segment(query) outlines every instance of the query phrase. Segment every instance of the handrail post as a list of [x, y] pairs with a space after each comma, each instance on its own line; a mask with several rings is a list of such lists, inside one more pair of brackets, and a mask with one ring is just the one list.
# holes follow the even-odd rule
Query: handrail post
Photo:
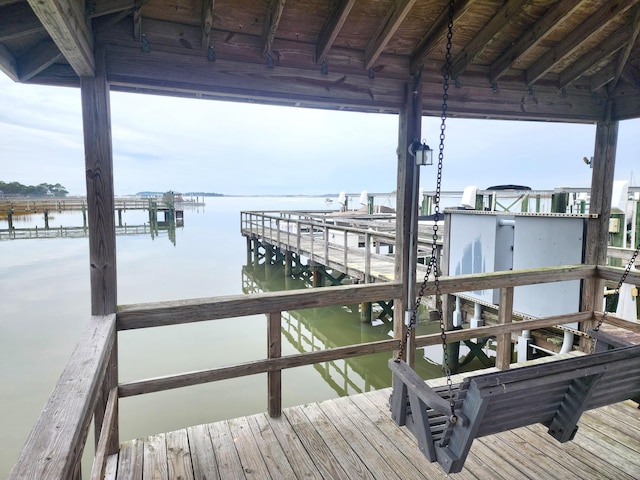
[[324, 234], [325, 245], [324, 246], [325, 267], [329, 268], [329, 231], [328, 226], [325, 225], [323, 234]]
[[[282, 398], [281, 369], [271, 370], [267, 373], [268, 379], [268, 408], [269, 416], [273, 418], [280, 417], [282, 412]], [[281, 312], [272, 312], [268, 314], [268, 359], [281, 358]]]
[[347, 260], [348, 262], [348, 232], [345, 228], [343, 237], [344, 239], [344, 261], [345, 273], [347, 273], [348, 267]]
[[[496, 358], [496, 367], [501, 370], [506, 370], [510, 368], [511, 358], [511, 333], [507, 333], [497, 335]], [[512, 322], [514, 287], [502, 287], [500, 290], [500, 301], [498, 315], [499, 324], [508, 324]]]
[[365, 283], [370, 283], [370, 276], [371, 254], [371, 236], [368, 232], [365, 236]]
[[280, 230], [280, 220], [278, 217], [276, 220], [276, 226], [277, 234], [276, 232], [277, 238], [277, 243], [279, 248], [281, 248], [280, 241], [280, 235], [281, 237]]

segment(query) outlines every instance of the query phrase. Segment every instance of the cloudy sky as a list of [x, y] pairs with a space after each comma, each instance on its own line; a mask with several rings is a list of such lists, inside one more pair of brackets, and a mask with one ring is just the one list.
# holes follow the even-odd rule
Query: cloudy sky
[[[206, 191], [227, 194], [320, 194], [345, 192], [390, 192], [396, 188], [397, 116], [391, 115], [363, 114], [127, 94], [113, 92], [111, 96], [115, 191], [118, 196], [143, 191]], [[589, 187], [591, 171], [581, 158], [593, 156], [595, 126], [548, 123], [449, 119], [447, 124], [443, 189], [460, 191], [469, 184], [483, 188], [498, 184], [522, 184], [537, 189], [550, 189], [560, 186]], [[26, 184], [61, 183], [73, 194], [85, 194], [80, 90], [15, 84], [0, 72], [0, 158], [2, 165], [0, 180]], [[640, 120], [621, 122], [615, 179], [633, 179], [632, 185], [640, 185]], [[424, 118], [423, 137], [434, 149], [439, 133], [439, 118]], [[433, 167], [422, 167], [422, 188], [432, 190]]]

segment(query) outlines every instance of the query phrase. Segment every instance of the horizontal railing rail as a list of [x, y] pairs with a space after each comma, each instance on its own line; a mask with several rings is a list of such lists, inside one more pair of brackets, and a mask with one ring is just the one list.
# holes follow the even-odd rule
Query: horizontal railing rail
[[[331, 287], [291, 292], [279, 292], [121, 306], [116, 315], [92, 317], [42, 413], [31, 433], [9, 478], [13, 480], [25, 478], [79, 478], [80, 460], [92, 416], [100, 417], [96, 456], [91, 478], [100, 478], [103, 474], [113, 430], [117, 424], [117, 398], [125, 397], [253, 374], [267, 373], [269, 414], [278, 416], [281, 408], [280, 373], [284, 369], [381, 352], [390, 352], [398, 348], [400, 339], [389, 339], [284, 356], [280, 355], [281, 329], [281, 312], [326, 306], [333, 306], [398, 297], [404, 287], [399, 282]], [[123, 383], [105, 392], [107, 374], [115, 347], [117, 331], [238, 317], [255, 314], [267, 314], [269, 325], [269, 344], [267, 358], [229, 366]], [[500, 288], [505, 299], [513, 295], [513, 287], [580, 279], [616, 280], [620, 278], [622, 268], [584, 265], [446, 277], [440, 279], [440, 291], [445, 295], [481, 289]], [[520, 330], [532, 330], [573, 322], [593, 322], [600, 314], [588, 311], [511, 323], [510, 312], [502, 310], [501, 324], [447, 332], [447, 342], [455, 342], [480, 337], [495, 336], [500, 344]], [[441, 343], [440, 334], [416, 336], [415, 347], [422, 347]], [[629, 283], [640, 284], [640, 272], [632, 270], [627, 279]], [[434, 285], [427, 284], [425, 295], [435, 294]], [[613, 315], [607, 321], [620, 323]]]
[[9, 480], [38, 479], [72, 479], [79, 478], [80, 470], [80, 462], [91, 420], [95, 412], [112, 351], [116, 343], [116, 320], [114, 314], [105, 316], [93, 316], [90, 320], [40, 416], [28, 437], [19, 457], [9, 476]]

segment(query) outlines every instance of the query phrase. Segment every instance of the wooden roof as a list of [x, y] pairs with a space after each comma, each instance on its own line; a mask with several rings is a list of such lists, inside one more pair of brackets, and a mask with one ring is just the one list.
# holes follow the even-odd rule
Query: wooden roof
[[[104, 52], [106, 74], [112, 90], [158, 92], [165, 94], [363, 111], [396, 112], [403, 106], [406, 85], [411, 85], [419, 72], [424, 88], [423, 112], [427, 115], [440, 115], [448, 17], [448, 0], [50, 0], [0, 0], [0, 68], [16, 81], [50, 85], [79, 85], [78, 76], [92, 76]], [[640, 118], [640, 0], [456, 0], [452, 51], [452, 86], [449, 92], [449, 113], [454, 116], [593, 122], [601, 119], [608, 99], [612, 102], [613, 119]]]

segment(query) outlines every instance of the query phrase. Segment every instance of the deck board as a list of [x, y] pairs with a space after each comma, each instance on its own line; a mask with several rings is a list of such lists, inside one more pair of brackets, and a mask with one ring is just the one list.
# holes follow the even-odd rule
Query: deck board
[[[264, 413], [180, 430], [123, 443], [119, 454], [109, 457], [108, 479], [183, 479], [187, 480], [238, 479], [356, 479], [396, 480], [402, 478], [437, 480], [451, 478], [422, 456], [412, 435], [392, 422], [387, 405], [390, 388], [357, 395], [285, 409], [281, 418], [270, 418]], [[477, 439], [474, 443], [464, 469], [453, 477], [460, 480], [533, 479], [613, 479], [628, 480], [640, 478], [640, 412], [632, 401], [588, 411], [582, 418], [575, 440], [561, 445], [546, 433], [546, 428], [537, 424]]]

